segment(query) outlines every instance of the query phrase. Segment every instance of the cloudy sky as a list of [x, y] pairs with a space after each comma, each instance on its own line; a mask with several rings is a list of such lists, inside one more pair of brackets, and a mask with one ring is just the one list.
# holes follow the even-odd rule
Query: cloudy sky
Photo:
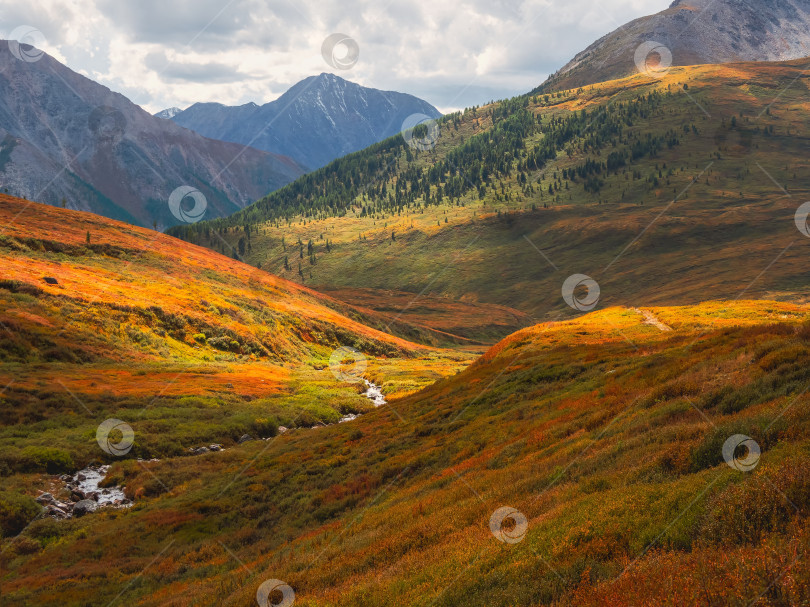
[[[327, 71], [367, 86], [410, 93], [422, 97], [445, 112], [529, 91], [598, 37], [639, 16], [658, 12], [670, 4], [670, 0], [329, 0], [39, 0], [32, 2], [0, 0], [0, 35], [6, 39], [18, 26], [34, 26], [45, 38], [44, 49], [71, 68], [123, 94], [152, 112], [174, 105], [183, 108], [197, 101], [216, 101], [228, 104], [272, 101], [300, 79]], [[334, 69], [322, 56], [323, 41], [333, 33], [343, 33], [356, 42], [360, 57], [350, 69]], [[339, 60], [347, 48], [338, 45], [335, 56]]]

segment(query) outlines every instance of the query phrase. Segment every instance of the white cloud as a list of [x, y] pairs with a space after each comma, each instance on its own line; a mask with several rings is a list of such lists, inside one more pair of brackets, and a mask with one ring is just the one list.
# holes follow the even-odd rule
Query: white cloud
[[443, 0], [342, 0], [140, 0], [134, 3], [117, 0], [41, 0], [35, 4], [1, 1], [0, 14], [6, 36], [18, 25], [30, 25], [42, 31], [48, 41], [45, 50], [74, 69], [123, 94], [152, 112], [171, 106], [185, 107], [197, 101], [215, 101], [228, 104], [271, 101], [300, 79], [325, 71], [334, 71], [322, 59], [319, 46], [330, 33], [341, 32], [355, 38], [360, 48], [360, 59], [352, 69], [335, 73], [366, 86], [410, 93], [424, 98], [445, 111], [529, 91], [598, 37], [632, 19], [665, 8], [670, 0]]

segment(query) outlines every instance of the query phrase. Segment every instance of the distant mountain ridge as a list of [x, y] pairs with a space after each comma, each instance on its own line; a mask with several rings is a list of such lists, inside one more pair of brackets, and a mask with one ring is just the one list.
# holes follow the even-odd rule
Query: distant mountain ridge
[[672, 65], [678, 66], [749, 61], [786, 61], [810, 55], [810, 0], [676, 0], [664, 11], [632, 21], [598, 40], [577, 55], [533, 92], [570, 89], [624, 77], [637, 71], [635, 52], [645, 42], [656, 42], [672, 53]]
[[7, 41], [0, 41], [0, 190], [42, 202], [95, 213], [144, 226], [164, 228], [184, 222], [169, 208], [169, 197], [182, 185], [198, 190], [206, 197], [204, 217], [213, 218], [231, 214], [269, 192], [289, 183], [303, 173], [303, 168], [288, 158], [239, 145], [205, 138], [168, 120], [157, 119], [123, 96], [73, 71], [46, 54], [29, 63], [12, 55]]
[[305, 79], [292, 87], [276, 100], [260, 106], [254, 103], [237, 106], [228, 106], [217, 103], [197, 103], [171, 118], [174, 122], [208, 137], [249, 145], [265, 151], [284, 155], [311, 169], [316, 169], [339, 157], [358, 151], [400, 132], [406, 119], [417, 113], [436, 119], [442, 114], [429, 103], [411, 95], [363, 87], [332, 74], [323, 73]]

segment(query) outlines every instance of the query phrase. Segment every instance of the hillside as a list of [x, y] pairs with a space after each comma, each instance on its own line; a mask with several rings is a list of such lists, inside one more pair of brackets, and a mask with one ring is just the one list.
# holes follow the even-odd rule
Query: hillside
[[554, 74], [535, 93], [570, 89], [624, 77], [651, 67], [653, 72], [669, 65], [681, 66], [749, 61], [784, 61], [810, 56], [810, 0], [675, 0], [669, 8], [656, 14], [640, 18], [626, 24], [590, 45]]
[[252, 103], [237, 107], [226, 106], [218, 103], [197, 103], [186, 109], [169, 117], [178, 124], [208, 137], [248, 145], [272, 153], [290, 157], [303, 166], [316, 169], [342, 156], [362, 149], [400, 132], [409, 116], [418, 115], [435, 119], [442, 115], [431, 104], [410, 95], [391, 91], [383, 91], [358, 85], [332, 74], [322, 73], [299, 82], [277, 99], [263, 105]]
[[106, 417], [149, 419], [136, 447], [140, 457], [176, 456], [203, 442], [232, 443], [244, 434], [271, 436], [278, 425], [293, 427], [336, 422], [342, 415], [366, 412], [374, 406], [358, 394], [361, 384], [341, 382], [331, 373], [330, 358], [339, 347], [353, 348], [366, 357], [367, 379], [378, 377], [386, 395], [411, 392], [462, 366], [472, 355], [422, 347], [370, 328], [354, 319], [363, 316], [345, 304], [233, 260], [155, 232], [92, 215], [0, 196], [0, 303], [0, 387], [5, 387], [0, 434], [0, 473], [25, 473], [82, 466], [101, 455], [87, 448], [86, 434]]
[[194, 187], [205, 195], [204, 217], [209, 218], [231, 214], [267, 192], [287, 184], [302, 174], [304, 169], [289, 158], [240, 145], [208, 139], [168, 121], [154, 117], [121, 95], [67, 68], [45, 53], [35, 62], [18, 61], [12, 54], [6, 41], [0, 42], [0, 191], [57, 206], [87, 211], [143, 226], [164, 228], [184, 221], [183, 213], [173, 214], [168, 202], [173, 192], [181, 186]]
[[140, 464], [129, 458], [114, 465], [111, 476], [139, 496], [133, 507], [61, 522], [38, 520], [5, 546], [4, 605], [125, 603], [143, 605], [252, 605], [265, 580], [294, 594], [295, 605], [373, 606], [426, 604], [467, 606], [673, 604], [734, 605], [799, 605], [810, 599], [808, 503], [808, 415], [806, 387], [810, 377], [810, 308], [784, 302], [715, 302], [687, 308], [606, 309], [572, 321], [534, 326], [511, 336], [462, 373], [348, 423], [310, 431], [289, 432], [266, 444], [249, 443], [218, 453]]
[[[642, 74], [573, 91], [520, 97], [446, 117], [433, 129], [413, 135], [422, 144], [410, 146], [401, 135], [316, 170], [231, 217], [172, 229], [170, 233], [320, 290], [351, 294], [359, 289], [411, 293], [411, 303], [428, 296], [462, 302], [507, 306], [527, 315], [523, 322], [564, 317], [573, 313], [561, 296], [562, 284], [573, 274], [587, 274], [600, 284], [602, 305], [672, 305], [735, 297], [806, 298], [809, 292], [804, 277], [804, 237], [796, 228], [793, 215], [810, 194], [805, 150], [808, 82], [802, 61], [673, 68], [664, 78], [654, 79]], [[382, 300], [365, 304], [384, 311], [389, 304]]]

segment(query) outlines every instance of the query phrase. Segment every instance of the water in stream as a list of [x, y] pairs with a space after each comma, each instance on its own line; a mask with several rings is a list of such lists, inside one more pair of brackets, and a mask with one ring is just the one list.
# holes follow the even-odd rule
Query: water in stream
[[[72, 500], [64, 502], [58, 500], [49, 493], [42, 492], [37, 500], [48, 509], [50, 515], [59, 518], [70, 518], [73, 514], [73, 507], [80, 498], [95, 502], [97, 507], [105, 506], [128, 507], [132, 503], [125, 497], [122, 487], [111, 487], [101, 488], [100, 484], [106, 476], [110, 466], [92, 466], [79, 471], [73, 475], [65, 475], [61, 478], [66, 487], [73, 495]], [[367, 390], [362, 394], [377, 407], [388, 404], [380, 386], [364, 379]], [[338, 423], [342, 423], [352, 421], [358, 418], [359, 414], [347, 414], [340, 419]], [[216, 449], [205, 449], [205, 453], [211, 450], [218, 451], [223, 450], [219, 445], [215, 445]]]
[[[367, 387], [367, 391], [363, 395], [373, 402], [374, 406], [377, 407], [387, 404], [387, 402], [382, 392], [381, 386], [379, 386], [367, 380], [364, 380]], [[338, 423], [343, 423], [355, 420], [360, 416], [356, 414], [347, 414], [340, 419]]]
[[101, 466], [97, 468], [87, 468], [78, 472], [69, 483], [69, 486], [74, 486], [85, 495], [94, 494], [98, 495], [96, 501], [99, 506], [115, 504], [122, 505], [122, 503], [128, 501], [123, 491], [120, 487], [114, 487], [100, 488], [99, 486], [106, 476], [109, 466]]

